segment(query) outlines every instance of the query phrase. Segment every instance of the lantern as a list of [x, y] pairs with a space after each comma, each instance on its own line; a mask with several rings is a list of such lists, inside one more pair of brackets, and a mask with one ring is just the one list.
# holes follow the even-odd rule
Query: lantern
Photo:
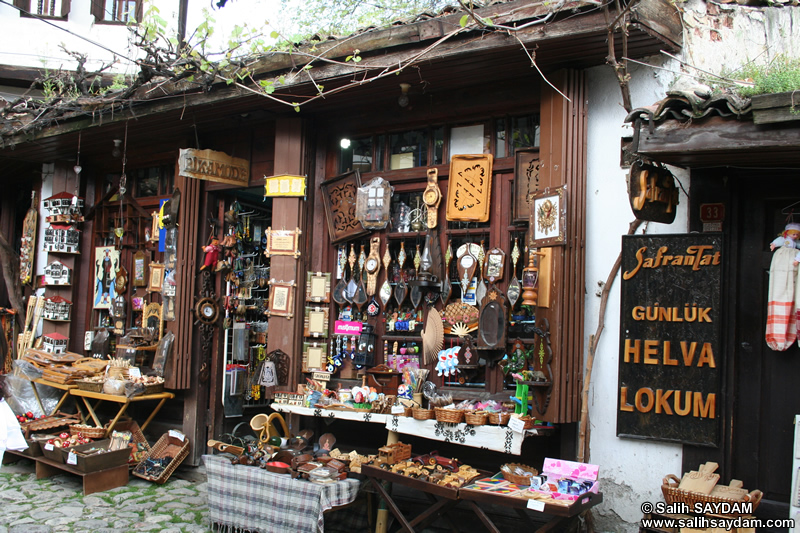
[[538, 303], [538, 291], [539, 269], [536, 263], [536, 256], [542, 256], [546, 254], [535, 251], [532, 248], [529, 252], [528, 265], [523, 269], [522, 276], [522, 305], [536, 307]]
[[373, 326], [367, 324], [363, 326], [358, 342], [358, 343], [353, 363], [358, 366], [374, 366], [375, 346], [377, 340], [377, 336], [374, 332]]

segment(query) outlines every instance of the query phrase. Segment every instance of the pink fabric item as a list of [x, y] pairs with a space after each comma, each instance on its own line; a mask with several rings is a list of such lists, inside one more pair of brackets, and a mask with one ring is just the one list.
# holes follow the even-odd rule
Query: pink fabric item
[[775, 351], [785, 351], [792, 345], [797, 338], [797, 310], [795, 304], [795, 288], [796, 268], [793, 263], [796, 252], [791, 248], [783, 247], [776, 250], [771, 261], [768, 294], [768, 309], [765, 339], [769, 348]]

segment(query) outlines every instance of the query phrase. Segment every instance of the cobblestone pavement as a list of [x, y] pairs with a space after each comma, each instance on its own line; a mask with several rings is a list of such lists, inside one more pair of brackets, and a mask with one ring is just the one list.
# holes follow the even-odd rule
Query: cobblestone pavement
[[0, 466], [0, 533], [46, 533], [69, 532], [118, 533], [126, 532], [201, 533], [209, 532], [206, 481], [193, 482], [178, 478], [179, 470], [162, 486], [132, 476], [126, 486], [83, 496], [80, 478], [67, 473], [36, 481], [34, 462], [23, 460], [16, 463]]

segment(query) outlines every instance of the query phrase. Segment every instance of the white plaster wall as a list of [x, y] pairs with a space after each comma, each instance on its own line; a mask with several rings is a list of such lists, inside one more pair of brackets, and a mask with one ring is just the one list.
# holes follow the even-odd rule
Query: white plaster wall
[[[636, 522], [642, 518], [641, 502], [661, 500], [660, 488], [663, 477], [668, 473], [681, 474], [681, 445], [660, 442], [617, 438], [616, 434], [619, 334], [620, 286], [618, 275], [612, 286], [605, 314], [605, 325], [595, 357], [589, 399], [590, 428], [590, 463], [599, 464], [604, 503], [593, 512], [599, 531], [639, 531]], [[589, 347], [589, 336], [596, 332], [599, 314], [600, 292], [621, 249], [621, 237], [634, 219], [628, 200], [626, 185], [626, 169], [620, 167], [620, 137], [629, 134], [623, 123], [626, 113], [622, 105], [620, 89], [611, 67], [605, 66], [588, 70], [589, 113], [588, 118], [588, 157], [585, 346]], [[632, 71], [631, 93], [634, 108], [651, 104], [663, 98], [673, 75], [644, 67], [634, 67]], [[647, 233], [685, 233], [687, 228], [686, 197], [682, 192], [675, 222], [670, 225], [651, 223], [646, 228]], [[673, 169], [688, 192], [689, 182], [686, 173]], [[647, 62], [662, 65], [661, 58], [649, 58]]]
[[[601, 531], [638, 531], [637, 521], [642, 518], [641, 503], [662, 500], [660, 488], [663, 477], [669, 473], [681, 475], [681, 445], [616, 437], [619, 337], [620, 284], [618, 274], [612, 286], [605, 316], [605, 326], [595, 358], [589, 400], [591, 450], [589, 462], [599, 464], [605, 501], [594, 513]], [[601, 289], [621, 248], [621, 238], [634, 218], [628, 203], [624, 170], [619, 167], [620, 136], [631, 134], [622, 124], [626, 113], [622, 107], [619, 87], [611, 67], [589, 69], [588, 163], [585, 345], [597, 329]], [[710, 4], [700, 0], [690, 0], [679, 5], [684, 14], [685, 41], [681, 58], [686, 63], [714, 73], [730, 73], [749, 61], [766, 62], [781, 54], [800, 57], [800, 41], [791, 38], [800, 30], [800, 7], [752, 8], [735, 4]], [[643, 66], [633, 66], [631, 89], [634, 108], [652, 104], [664, 98], [669, 88], [696, 85], [697, 79]], [[649, 234], [684, 233], [687, 229], [687, 198], [682, 190], [675, 223], [668, 225], [653, 223], [639, 229]], [[659, 56], [645, 59], [645, 63], [692, 75], [700, 74], [699, 70]], [[688, 172], [673, 168], [673, 172], [687, 192], [690, 188]]]
[[[91, 11], [91, 0], [72, 0], [68, 20], [52, 19], [42, 20], [21, 16], [18, 10], [5, 4], [0, 4], [0, 64], [40, 68], [74, 70], [76, 66], [76, 61], [58, 47], [63, 43], [68, 50], [87, 54], [87, 68], [93, 69], [111, 61], [116, 52], [118, 61], [112, 72], [135, 73], [136, 69], [128, 59], [136, 59], [138, 51], [130, 42], [130, 31], [126, 25], [96, 23]], [[160, 11], [160, 16], [173, 26], [177, 25], [178, 0], [154, 0]]]

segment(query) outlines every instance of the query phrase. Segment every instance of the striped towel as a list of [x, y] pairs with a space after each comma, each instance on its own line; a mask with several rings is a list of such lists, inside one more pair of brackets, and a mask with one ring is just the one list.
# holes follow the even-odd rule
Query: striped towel
[[794, 248], [783, 247], [776, 250], [771, 261], [768, 295], [768, 307], [766, 331], [765, 339], [770, 349], [777, 351], [785, 351], [792, 345], [797, 338], [797, 310], [795, 304], [795, 281], [797, 269], [793, 264], [796, 252]]

